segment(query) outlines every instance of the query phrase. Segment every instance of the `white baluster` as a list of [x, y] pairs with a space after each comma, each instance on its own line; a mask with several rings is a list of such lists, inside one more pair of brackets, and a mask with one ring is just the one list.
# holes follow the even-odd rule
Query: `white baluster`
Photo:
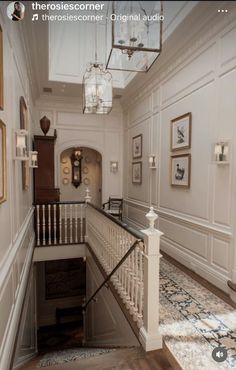
[[48, 244], [51, 245], [51, 206], [52, 205], [48, 204]]
[[57, 218], [56, 211], [57, 207], [55, 203], [53, 206], [53, 211], [54, 215], [53, 219], [54, 217], [54, 244], [57, 244], [56, 234], [57, 232]]
[[73, 241], [73, 237], [72, 233], [73, 229], [72, 231], [73, 223], [73, 206], [71, 203], [70, 208], [70, 243], [74, 242]]
[[43, 245], [46, 245], [45, 234], [45, 205], [42, 205], [42, 211], [43, 221], [42, 219], [43, 227]]
[[143, 257], [142, 253], [139, 248], [139, 294], [138, 311], [138, 315], [139, 319], [142, 319], [142, 315], [143, 315], [142, 311], [143, 305], [143, 292], [142, 288], [143, 280]]
[[75, 204], [75, 243], [78, 243], [78, 204]]
[[64, 239], [64, 243], [67, 244], [67, 206], [65, 203], [64, 208], [64, 234], [65, 232]]
[[37, 222], [37, 244], [39, 247], [40, 243], [40, 206], [38, 205], [36, 206]]
[[138, 309], [138, 294], [139, 290], [138, 287], [139, 289], [138, 280], [138, 248], [135, 248], [135, 295], [134, 300], [135, 308], [134, 306], [134, 311], [137, 315]]
[[59, 204], [59, 244], [62, 244], [62, 206], [63, 205]]
[[80, 204], [80, 241], [82, 244], [83, 240], [83, 204]]

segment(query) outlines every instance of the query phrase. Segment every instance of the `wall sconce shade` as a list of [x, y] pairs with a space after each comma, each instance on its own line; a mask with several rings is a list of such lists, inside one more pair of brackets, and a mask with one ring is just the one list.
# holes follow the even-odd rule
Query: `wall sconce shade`
[[225, 141], [220, 141], [216, 143], [214, 147], [214, 154], [215, 162], [218, 164], [228, 164], [229, 162], [229, 142]]
[[118, 170], [118, 161], [110, 161], [110, 170], [112, 173], [116, 173]]
[[38, 152], [36, 151], [29, 151], [29, 167], [34, 168], [38, 168]]
[[24, 161], [29, 159], [27, 155], [28, 153], [28, 131], [23, 129], [18, 129], [20, 130], [15, 130], [14, 135], [14, 148], [15, 152], [14, 159]]
[[150, 154], [148, 158], [149, 166], [149, 168], [154, 169], [158, 168], [157, 167], [156, 159], [156, 155]]
[[108, 69], [143, 72], [148, 71], [161, 52], [162, 44], [162, 31], [163, 11], [162, 1], [113, 1], [111, 20], [107, 22], [107, 29], [108, 45], [112, 45], [111, 46], [106, 67]]

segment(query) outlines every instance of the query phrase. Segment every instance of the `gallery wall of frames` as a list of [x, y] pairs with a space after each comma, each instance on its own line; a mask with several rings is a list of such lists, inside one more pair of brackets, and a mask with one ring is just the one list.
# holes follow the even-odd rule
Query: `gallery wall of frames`
[[[124, 110], [125, 138], [125, 147], [124, 158], [129, 159], [124, 172], [125, 214], [129, 221], [141, 229], [145, 226], [145, 214], [151, 204], [159, 216], [157, 225], [164, 234], [161, 245], [162, 250], [166, 252], [222, 289], [228, 291], [227, 282], [235, 273], [235, 224], [236, 214], [232, 207], [236, 200], [236, 163], [234, 143], [236, 142], [235, 119], [236, 115], [235, 96], [236, 70], [236, 49], [233, 41], [236, 37], [236, 16], [234, 7], [226, 25], [223, 20], [217, 24], [214, 14], [206, 29], [191, 35], [191, 42], [181, 48], [182, 36], [186, 31], [183, 26], [181, 35], [176, 31], [175, 36], [166, 44], [165, 55], [176, 50], [168, 60], [162, 54], [160, 66], [153, 66], [145, 80], [140, 78], [130, 84], [122, 101]], [[156, 157], [156, 168], [150, 168], [149, 163], [150, 153]], [[196, 23], [192, 14], [192, 24]]]

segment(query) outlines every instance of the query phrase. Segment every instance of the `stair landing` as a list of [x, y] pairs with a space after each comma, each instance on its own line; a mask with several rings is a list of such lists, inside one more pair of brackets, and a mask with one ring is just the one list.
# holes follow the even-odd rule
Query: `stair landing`
[[[117, 349], [114, 351], [85, 359], [80, 359], [66, 363], [44, 367], [41, 367], [42, 370], [109, 370], [177, 370], [177, 367], [172, 367], [168, 359], [168, 355], [164, 349], [153, 351], [147, 353], [141, 348], [135, 348]], [[20, 367], [20, 370], [40, 370], [39, 362], [42, 356], [37, 356], [37, 357], [24, 366]]]

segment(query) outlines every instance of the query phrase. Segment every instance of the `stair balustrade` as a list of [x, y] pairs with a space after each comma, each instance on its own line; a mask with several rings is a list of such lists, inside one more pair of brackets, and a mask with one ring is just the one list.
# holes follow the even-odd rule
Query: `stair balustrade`
[[149, 223], [149, 228], [139, 231], [116, 219], [90, 203], [92, 197], [87, 197], [84, 202], [58, 202], [35, 205], [36, 246], [45, 246], [69, 244], [87, 243], [90, 251], [103, 269], [106, 279], [85, 304], [85, 310], [94, 297], [107, 282], [112, 285], [132, 320], [132, 328], [134, 324], [138, 332], [138, 338], [143, 347], [147, 351], [158, 349], [162, 347], [162, 338], [159, 332], [159, 279], [160, 249], [160, 238], [162, 233], [154, 227], [154, 222], [157, 217], [152, 207], [146, 217]]
[[44, 246], [72, 244], [84, 243], [85, 231], [85, 202], [52, 202], [54, 203], [40, 204], [35, 204], [35, 219], [36, 241], [36, 246]]
[[115, 219], [88, 202], [86, 209], [86, 233], [85, 240], [89, 245], [108, 277], [90, 298], [85, 305], [85, 309], [105, 283], [110, 280], [139, 330], [139, 339], [143, 347], [147, 351], [157, 349], [162, 347], [162, 338], [159, 332], [159, 277], [160, 249], [160, 238], [162, 234], [160, 231], [154, 228], [154, 222], [157, 217], [151, 206], [150, 212], [146, 216], [149, 222], [149, 228], [140, 232]]

